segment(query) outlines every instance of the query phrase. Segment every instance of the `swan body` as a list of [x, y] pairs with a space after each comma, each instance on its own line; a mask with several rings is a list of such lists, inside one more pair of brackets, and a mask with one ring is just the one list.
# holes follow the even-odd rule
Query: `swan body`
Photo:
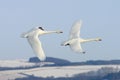
[[39, 36], [46, 34], [57, 33], [62, 33], [62, 31], [46, 31], [41, 27], [37, 27], [35, 28], [34, 28], [26, 33], [24, 33], [20, 36], [23, 38], [27, 38], [28, 41], [34, 52], [41, 61], [44, 61], [46, 58], [44, 51], [42, 47], [42, 45], [39, 39]]
[[75, 22], [75, 23], [71, 29], [70, 34], [70, 38], [66, 41], [61, 44], [63, 46], [68, 46], [66, 45], [70, 46], [70, 47], [74, 52], [81, 53], [85, 53], [85, 50], [84, 52], [81, 46], [81, 43], [84, 43], [94, 41], [101, 41], [101, 38], [88, 39], [84, 39], [80, 37], [80, 30], [82, 23], [81, 19], [80, 21]]

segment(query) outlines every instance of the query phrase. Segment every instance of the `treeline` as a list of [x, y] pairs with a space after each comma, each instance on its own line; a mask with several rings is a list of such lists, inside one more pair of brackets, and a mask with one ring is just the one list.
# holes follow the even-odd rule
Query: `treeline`
[[[51, 62], [55, 64], [49, 65], [43, 65], [46, 66], [50, 66], [48, 67], [52, 66], [50, 67], [55, 66], [70, 66], [83, 65], [110, 65], [110, 64], [114, 65], [118, 64], [116, 65], [120, 64], [120, 60], [111, 60], [107, 61], [103, 60], [91, 60], [83, 62], [71, 62], [67, 60], [56, 58], [51, 57], [47, 57], [46, 62]], [[24, 67], [26, 66], [14, 67], [0, 67], [0, 71], [9, 70], [13, 70], [24, 69], [28, 69], [40, 67], [40, 65], [36, 65], [38, 64], [32, 66], [28, 66]], [[41, 62], [37, 57], [33, 57], [31, 58], [30, 58], [28, 62], [33, 63], [37, 63]]]
[[97, 71], [91, 71], [87, 73], [78, 74], [73, 76], [74, 77], [69, 77], [67, 74], [66, 77], [62, 77], [56, 78], [52, 76], [52, 77], [43, 78], [41, 77], [37, 77], [33, 75], [31, 75], [23, 74], [27, 76], [26, 78], [19, 78], [14, 80], [120, 80], [120, 72], [118, 68], [109, 68], [105, 67], [107, 68], [102, 68]]
[[[46, 62], [52, 62], [56, 64], [50, 65], [46, 65], [49, 66], [64, 66], [77, 65], [107, 65], [114, 64], [112, 65], [119, 64], [120, 64], [120, 60], [91, 60], [83, 62], [71, 62], [67, 60], [56, 58], [51, 57], [47, 57], [46, 60]], [[29, 59], [29, 63], [30, 62], [34, 63], [41, 62], [37, 57], [33, 57]]]
[[75, 64], [88, 65], [105, 65], [116, 64], [120, 64], [120, 60], [88, 60], [90, 61], [83, 62], [73, 63]]

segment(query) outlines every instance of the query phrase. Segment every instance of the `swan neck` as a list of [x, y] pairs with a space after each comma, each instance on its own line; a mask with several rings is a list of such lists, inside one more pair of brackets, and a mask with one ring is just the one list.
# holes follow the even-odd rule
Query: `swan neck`
[[83, 42], [88, 42], [95, 41], [99, 41], [99, 38], [94, 38], [92, 39], [84, 39]]
[[56, 33], [56, 31], [45, 31], [44, 34]]

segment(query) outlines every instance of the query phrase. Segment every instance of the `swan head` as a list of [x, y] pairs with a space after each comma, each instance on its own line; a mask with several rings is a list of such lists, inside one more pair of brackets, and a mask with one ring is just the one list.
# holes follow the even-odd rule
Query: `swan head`
[[57, 33], [60, 34], [58, 33], [63, 33], [63, 31], [56, 31], [56, 33]]
[[61, 46], [69, 46], [71, 44], [67, 43], [69, 44], [61, 44]]
[[64, 42], [60, 45], [63, 46], [69, 46], [71, 44], [67, 42]]
[[65, 45], [65, 46], [69, 46], [71, 44], [68, 43], [66, 44]]
[[96, 41], [102, 41], [102, 39], [101, 38], [97, 38]]
[[41, 27], [39, 27], [37, 28], [44, 31], [45, 30]]

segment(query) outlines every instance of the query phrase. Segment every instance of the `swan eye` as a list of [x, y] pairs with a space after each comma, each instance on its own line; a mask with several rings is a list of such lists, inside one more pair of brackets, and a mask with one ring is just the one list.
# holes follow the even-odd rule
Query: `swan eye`
[[44, 30], [42, 27], [38, 27], [39, 29]]

